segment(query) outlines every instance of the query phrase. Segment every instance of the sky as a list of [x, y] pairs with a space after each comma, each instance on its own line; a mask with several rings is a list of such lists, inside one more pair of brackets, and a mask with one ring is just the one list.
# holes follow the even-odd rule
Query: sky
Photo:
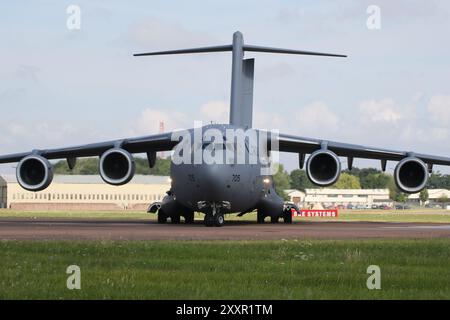
[[[429, 0], [313, 1], [238, 0], [216, 1], [73, 1], [49, 0], [31, 1], [20, 0], [0, 2], [0, 154], [64, 146], [157, 133], [160, 121], [164, 121], [166, 131], [193, 127], [195, 121], [228, 123], [231, 73], [231, 54], [226, 53], [149, 57], [133, 57], [132, 53], [231, 43], [233, 32], [240, 30], [247, 44], [347, 54], [349, 58], [338, 58], [246, 53], [246, 57], [255, 57], [254, 128], [277, 129], [284, 133], [387, 148], [450, 156], [450, 7], [450, 2]], [[74, 5], [80, 9], [79, 29], [67, 28], [74, 12], [66, 10]], [[283, 155], [280, 159], [290, 171], [297, 166], [296, 155]], [[367, 25], [373, 17], [372, 4], [379, 9], [378, 29]], [[379, 163], [355, 160], [354, 166], [373, 166]], [[0, 172], [11, 171], [14, 165], [1, 165]], [[446, 168], [436, 167], [442, 172], [450, 172]]]

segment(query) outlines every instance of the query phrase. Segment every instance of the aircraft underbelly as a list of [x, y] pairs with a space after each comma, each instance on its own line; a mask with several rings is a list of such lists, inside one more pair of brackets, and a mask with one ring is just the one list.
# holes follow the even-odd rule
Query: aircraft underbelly
[[198, 210], [197, 206], [198, 202], [204, 201], [212, 203], [230, 202], [231, 209], [223, 209], [223, 212], [242, 212], [256, 207], [261, 195], [262, 186], [260, 180], [262, 180], [259, 175], [259, 167], [255, 165], [208, 165], [204, 164], [198, 165], [172, 165], [172, 190], [176, 197], [177, 201], [194, 210]]

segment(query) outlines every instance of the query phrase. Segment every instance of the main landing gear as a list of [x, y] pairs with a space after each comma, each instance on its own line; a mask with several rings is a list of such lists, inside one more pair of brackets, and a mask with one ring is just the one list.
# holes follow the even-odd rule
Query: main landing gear
[[168, 219], [169, 219], [172, 224], [179, 224], [181, 221], [181, 215], [182, 217], [183, 215], [185, 224], [193, 224], [194, 222], [194, 212], [192, 211], [187, 211], [182, 214], [176, 214], [176, 213], [169, 215], [164, 212], [164, 210], [160, 209], [159, 209], [157, 213], [157, 220], [159, 224], [163, 224], [167, 223]]
[[[292, 224], [292, 213], [291, 208], [286, 208], [280, 216], [270, 216], [270, 222], [273, 224], [275, 224], [279, 222], [280, 218], [282, 218], [284, 223], [287, 224]], [[262, 212], [258, 211], [257, 214], [257, 222], [258, 224], [262, 224], [265, 222], [266, 214], [265, 216]]]

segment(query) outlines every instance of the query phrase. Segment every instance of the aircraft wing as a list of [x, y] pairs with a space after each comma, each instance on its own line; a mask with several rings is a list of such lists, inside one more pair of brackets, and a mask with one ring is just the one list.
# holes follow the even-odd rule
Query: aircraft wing
[[289, 152], [303, 154], [308, 154], [313, 152], [322, 148], [326, 148], [331, 151], [342, 157], [354, 158], [373, 159], [385, 161], [399, 161], [409, 156], [413, 156], [420, 159], [431, 167], [433, 164], [450, 166], [450, 157], [443, 157], [416, 153], [409, 151], [398, 151], [359, 145], [309, 138], [283, 134], [280, 134], [278, 138], [279, 147], [279, 151], [284, 152]]
[[28, 152], [0, 156], [0, 163], [11, 163], [18, 162], [28, 155], [34, 154], [38, 154], [43, 157], [49, 159], [59, 159], [84, 157], [99, 156], [109, 149], [116, 147], [120, 147], [131, 153], [137, 153], [165, 151], [171, 150], [179, 141], [172, 141], [171, 138], [172, 133], [166, 133], [146, 136], [127, 139], [115, 140], [97, 143], [83, 145], [70, 147], [44, 150], [36, 150]]

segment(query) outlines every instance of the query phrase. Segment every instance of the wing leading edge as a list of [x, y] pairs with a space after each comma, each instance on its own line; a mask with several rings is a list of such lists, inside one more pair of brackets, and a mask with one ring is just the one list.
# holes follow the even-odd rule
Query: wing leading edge
[[303, 154], [310, 154], [319, 149], [324, 148], [334, 152], [338, 156], [352, 158], [372, 159], [386, 161], [399, 161], [409, 156], [413, 156], [420, 159], [431, 167], [433, 165], [441, 165], [450, 166], [450, 157], [443, 157], [416, 153], [408, 151], [398, 151], [359, 145], [316, 139], [301, 137], [290, 135], [280, 134], [278, 138], [279, 147], [279, 151]]
[[171, 141], [172, 132], [146, 136], [127, 139], [115, 140], [97, 143], [83, 145], [64, 148], [41, 150], [35, 150], [28, 152], [0, 156], [0, 163], [9, 163], [18, 162], [30, 155], [37, 154], [49, 160], [56, 159], [72, 158], [98, 156], [102, 155], [106, 151], [115, 147], [119, 147], [131, 153], [143, 153], [151, 151], [154, 152], [171, 150], [179, 141]]

